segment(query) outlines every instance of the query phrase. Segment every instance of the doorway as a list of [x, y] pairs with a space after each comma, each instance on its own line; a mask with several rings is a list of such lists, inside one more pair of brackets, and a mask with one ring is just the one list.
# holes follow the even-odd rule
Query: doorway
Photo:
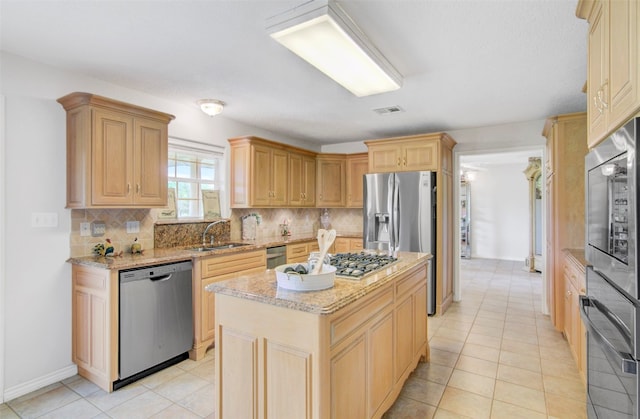
[[[544, 193], [540, 194], [539, 226], [540, 240], [534, 236], [536, 229], [530, 230], [531, 220], [529, 182], [523, 173], [527, 167], [531, 157], [542, 159], [544, 146], [534, 146], [510, 149], [474, 151], [454, 151], [454, 202], [459, 202], [464, 194], [469, 194], [474, 197], [472, 206], [467, 207], [464, 221], [461, 205], [455, 205], [454, 226], [454, 240], [461, 245], [456, 246], [454, 270], [454, 301], [459, 301], [464, 297], [460, 284], [460, 261], [463, 254], [462, 244], [463, 234], [462, 230], [471, 219], [467, 240], [470, 247], [470, 258], [511, 260], [521, 264], [523, 269], [529, 256], [531, 239], [540, 247], [540, 256], [544, 255], [544, 218], [542, 200]], [[546, 302], [547, 286], [543, 278], [541, 307], [543, 313], [549, 312]], [[542, 188], [544, 183], [540, 182]]]

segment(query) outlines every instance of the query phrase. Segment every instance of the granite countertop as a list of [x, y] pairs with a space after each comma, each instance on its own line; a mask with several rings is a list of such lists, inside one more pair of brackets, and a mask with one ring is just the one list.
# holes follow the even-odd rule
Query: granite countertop
[[359, 280], [336, 278], [334, 286], [330, 289], [318, 291], [294, 291], [277, 288], [276, 273], [273, 269], [261, 273], [239, 276], [235, 278], [210, 284], [205, 288], [207, 291], [255, 301], [296, 310], [325, 315], [330, 314], [358, 299], [389, 282], [399, 275], [420, 263], [431, 259], [431, 254], [407, 252], [399, 252], [397, 262], [392, 265]]
[[[197, 251], [192, 249], [199, 245], [192, 245], [185, 247], [161, 249], [145, 249], [142, 254], [135, 254], [125, 253], [120, 256], [110, 257], [94, 256], [73, 257], [68, 259], [67, 262], [74, 264], [114, 270], [128, 269], [158, 264], [168, 263], [217, 255], [227, 254], [242, 251], [246, 251], [316, 240], [316, 236], [289, 236], [285, 238], [276, 238], [260, 239], [248, 241], [233, 241], [233, 243], [242, 243], [247, 245], [228, 249], [221, 249], [205, 251]], [[337, 237], [363, 237], [360, 235], [356, 235], [344, 234]]]

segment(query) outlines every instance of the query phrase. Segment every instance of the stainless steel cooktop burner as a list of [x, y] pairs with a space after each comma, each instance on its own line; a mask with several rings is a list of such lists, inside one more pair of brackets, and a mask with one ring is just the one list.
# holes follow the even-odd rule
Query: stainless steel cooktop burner
[[376, 272], [397, 261], [397, 258], [386, 255], [379, 255], [362, 252], [360, 253], [339, 253], [330, 257], [330, 264], [337, 268], [335, 275], [339, 277], [351, 279], [360, 279], [363, 277]]

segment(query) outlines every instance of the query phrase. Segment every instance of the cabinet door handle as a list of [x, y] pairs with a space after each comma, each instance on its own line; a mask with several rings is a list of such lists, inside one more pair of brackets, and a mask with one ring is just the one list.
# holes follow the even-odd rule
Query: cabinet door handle
[[397, 166], [400, 166], [401, 164], [401, 159], [402, 158], [398, 157], [397, 162]]
[[595, 108], [599, 111], [600, 115], [601, 114], [603, 113], [603, 109], [600, 105], [598, 101], [598, 99], [597, 95], [594, 95], [593, 98]]
[[130, 183], [127, 183], [127, 195], [129, 194], [131, 190], [131, 186]]
[[406, 157], [404, 157], [403, 160], [403, 166], [407, 167], [405, 166], [407, 166], [406, 160]]
[[140, 192], [140, 185], [138, 182], [136, 185], [136, 193], [139, 194]]

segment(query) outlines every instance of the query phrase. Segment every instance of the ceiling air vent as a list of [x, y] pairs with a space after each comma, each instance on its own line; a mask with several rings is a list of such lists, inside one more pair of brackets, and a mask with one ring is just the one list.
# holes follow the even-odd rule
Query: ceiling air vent
[[397, 105], [393, 106], [392, 106], [381, 108], [372, 110], [376, 113], [380, 115], [404, 112], [404, 109]]

